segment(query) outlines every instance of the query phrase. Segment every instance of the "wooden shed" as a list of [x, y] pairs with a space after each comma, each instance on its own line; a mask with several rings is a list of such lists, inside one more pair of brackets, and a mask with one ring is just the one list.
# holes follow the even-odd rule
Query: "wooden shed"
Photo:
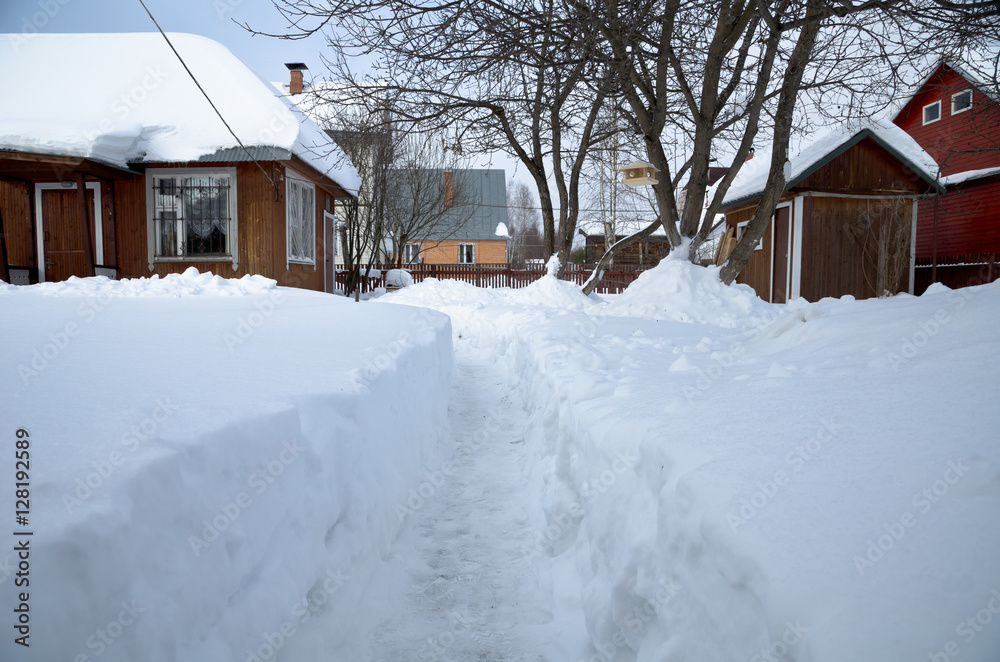
[[[799, 144], [798, 156], [789, 160], [786, 188], [767, 229], [737, 281], [751, 285], [762, 299], [777, 303], [800, 297], [810, 300], [848, 295], [864, 298], [913, 289], [915, 227], [920, 201], [942, 188], [936, 179], [934, 161], [906, 134], [893, 125], [872, 122], [854, 131], [829, 131]], [[722, 211], [726, 217], [726, 234], [715, 261], [723, 263], [755, 212], [770, 166], [768, 158], [759, 156], [742, 168], [727, 196]], [[770, 150], [756, 150], [759, 155]]]

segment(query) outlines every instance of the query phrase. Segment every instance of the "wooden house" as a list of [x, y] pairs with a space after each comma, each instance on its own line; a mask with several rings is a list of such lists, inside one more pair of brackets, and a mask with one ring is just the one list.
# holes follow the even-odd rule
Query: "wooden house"
[[[334, 205], [357, 194], [357, 175], [322, 130], [218, 43], [194, 35], [169, 34], [170, 41], [190, 69], [189, 74], [161, 34], [123, 34], [1, 35], [0, 49], [9, 55], [0, 74], [2, 88], [21, 92], [0, 97], [0, 215], [2, 219], [2, 278], [15, 283], [58, 281], [74, 276], [106, 275], [115, 278], [165, 275], [192, 267], [230, 277], [257, 273], [277, 280], [279, 284], [332, 292], [334, 285], [333, 261]], [[73, 62], [73, 75], [66, 75], [67, 62]]]
[[940, 282], [951, 287], [982, 283], [1000, 277], [1000, 269], [993, 265], [1000, 256], [1000, 105], [997, 94], [997, 81], [988, 82], [965, 65], [942, 61], [932, 66], [893, 116], [893, 122], [904, 130], [933, 157], [940, 167], [940, 176], [945, 192], [921, 205], [918, 217], [916, 239], [916, 292], [921, 293], [931, 282]]
[[[762, 299], [778, 303], [799, 297], [812, 301], [825, 297], [851, 295], [863, 299], [887, 292], [912, 291], [914, 264], [912, 243], [919, 206], [941, 188], [935, 177], [933, 160], [905, 133], [891, 124], [871, 122], [855, 130], [831, 130], [803, 142], [787, 167], [787, 183], [772, 220], [737, 282], [750, 284]], [[726, 239], [721, 242], [717, 262], [722, 264], [751, 219], [767, 179], [769, 167], [769, 150], [757, 150], [758, 157], [744, 165], [725, 198]]]

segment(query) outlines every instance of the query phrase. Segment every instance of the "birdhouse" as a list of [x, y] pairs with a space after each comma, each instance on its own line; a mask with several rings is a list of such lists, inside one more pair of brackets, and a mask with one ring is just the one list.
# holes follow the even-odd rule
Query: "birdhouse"
[[658, 180], [655, 174], [660, 171], [651, 164], [641, 161], [637, 161], [629, 165], [620, 168], [619, 172], [623, 173], [622, 183], [633, 187], [657, 184]]

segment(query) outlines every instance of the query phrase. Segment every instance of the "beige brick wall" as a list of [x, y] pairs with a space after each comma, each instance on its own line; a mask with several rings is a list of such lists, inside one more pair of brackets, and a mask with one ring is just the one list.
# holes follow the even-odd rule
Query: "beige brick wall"
[[432, 241], [421, 242], [421, 254], [422, 262], [426, 264], [455, 264], [458, 260], [458, 243], [471, 243], [475, 244], [474, 255], [475, 263], [506, 263], [506, 240], [475, 240], [469, 241], [445, 240], [440, 242]]

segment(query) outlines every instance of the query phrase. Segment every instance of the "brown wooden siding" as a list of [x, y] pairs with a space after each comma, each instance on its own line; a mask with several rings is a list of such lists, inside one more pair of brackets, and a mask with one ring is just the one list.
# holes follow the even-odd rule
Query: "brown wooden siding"
[[2, 216], [9, 263], [13, 265], [28, 267], [36, 267], [33, 248], [34, 236], [30, 206], [33, 202], [24, 183], [4, 181], [0, 180], [0, 212]]
[[932, 188], [870, 138], [866, 138], [834, 159], [794, 187], [795, 191], [804, 190], [824, 192], [849, 192], [853, 194], [918, 193], [928, 192]]
[[[858, 298], [868, 298], [876, 295], [878, 256], [874, 238], [883, 220], [882, 201], [872, 200], [816, 197], [807, 197], [805, 201], [803, 229], [801, 286], [799, 294], [812, 302], [825, 297], [852, 295]], [[909, 248], [910, 204], [909, 200], [900, 211], [905, 213], [905, 251]], [[897, 288], [903, 291], [908, 289], [908, 262]], [[875, 219], [869, 231], [865, 222], [866, 218]]]
[[[236, 167], [237, 179], [238, 269], [234, 271], [229, 261], [156, 262], [153, 273], [163, 275], [182, 272], [191, 265], [202, 271], [209, 271], [226, 278], [257, 274], [276, 279], [280, 285], [320, 290], [323, 286], [323, 276], [320, 266], [293, 264], [286, 269], [286, 246], [284, 165], [268, 161], [261, 164], [275, 183], [271, 183], [255, 163], [212, 163], [210, 167]], [[131, 180], [114, 182], [114, 206], [117, 214], [116, 235], [119, 259], [119, 278], [149, 277], [147, 254], [146, 193], [144, 176], [136, 176]], [[318, 264], [322, 262], [322, 213], [326, 198], [321, 190], [317, 188], [316, 203], [316, 255]]]
[[[771, 259], [772, 247], [772, 226], [770, 222], [762, 238], [762, 249], [753, 252], [747, 264], [737, 277], [737, 282], [750, 285], [757, 293], [760, 298], [770, 302]], [[726, 214], [726, 223], [735, 233], [738, 224], [751, 219], [755, 211], [755, 207], [748, 207]]]

